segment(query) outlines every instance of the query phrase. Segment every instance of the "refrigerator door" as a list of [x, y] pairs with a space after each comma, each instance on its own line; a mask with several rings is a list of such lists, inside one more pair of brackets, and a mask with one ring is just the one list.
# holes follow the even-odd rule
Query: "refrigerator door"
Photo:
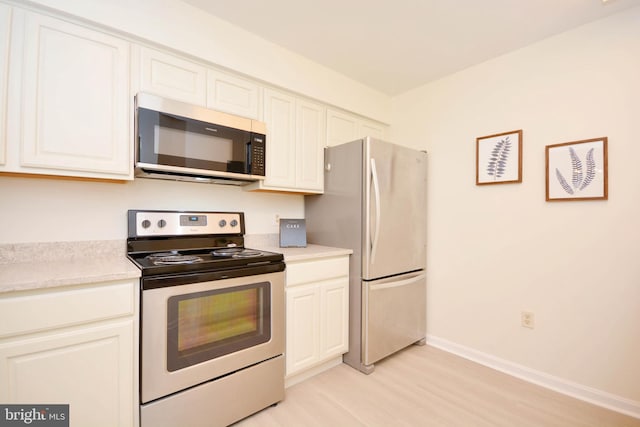
[[407, 346], [425, 339], [426, 333], [426, 276], [424, 270], [413, 273], [362, 283], [363, 301], [363, 320], [362, 349], [363, 365], [368, 366], [385, 357]]
[[363, 167], [365, 171], [363, 217], [364, 222], [362, 267], [363, 279], [369, 280], [425, 268], [426, 260], [426, 153], [366, 137], [364, 141], [364, 162]]

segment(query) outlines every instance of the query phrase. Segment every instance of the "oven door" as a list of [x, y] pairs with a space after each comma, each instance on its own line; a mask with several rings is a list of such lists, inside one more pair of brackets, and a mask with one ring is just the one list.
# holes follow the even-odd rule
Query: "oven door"
[[284, 272], [279, 272], [160, 288], [142, 291], [141, 350], [141, 402], [145, 403], [269, 359], [284, 353]]

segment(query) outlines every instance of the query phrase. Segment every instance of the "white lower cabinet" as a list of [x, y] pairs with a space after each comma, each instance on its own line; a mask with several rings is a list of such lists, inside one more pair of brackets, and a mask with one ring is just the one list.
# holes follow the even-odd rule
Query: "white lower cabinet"
[[0, 402], [7, 404], [69, 404], [70, 426], [138, 426], [137, 345], [137, 281], [117, 281], [58, 290], [0, 295], [0, 312], [3, 318], [3, 325], [0, 329]]
[[332, 257], [292, 262], [287, 261], [286, 308], [286, 380], [288, 386], [342, 362], [341, 356], [348, 350], [348, 317], [349, 255]]

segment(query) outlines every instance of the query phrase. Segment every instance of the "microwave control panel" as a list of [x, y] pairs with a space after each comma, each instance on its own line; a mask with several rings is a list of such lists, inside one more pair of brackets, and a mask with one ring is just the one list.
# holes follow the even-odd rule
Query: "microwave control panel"
[[252, 133], [251, 156], [251, 169], [250, 173], [253, 175], [265, 176], [265, 154], [266, 136], [264, 135]]

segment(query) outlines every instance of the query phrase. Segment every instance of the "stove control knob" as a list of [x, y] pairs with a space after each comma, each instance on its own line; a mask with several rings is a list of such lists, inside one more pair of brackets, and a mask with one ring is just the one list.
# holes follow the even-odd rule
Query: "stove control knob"
[[144, 229], [145, 227], [145, 229], [150, 227], [151, 226], [151, 222], [148, 220], [143, 220], [141, 224]]
[[159, 228], [162, 228], [166, 226], [166, 221], [164, 219], [160, 219], [157, 224]]
[[223, 228], [223, 226], [224, 228], [227, 224], [226, 220], [223, 219], [219, 221], [219, 227]]
[[231, 227], [236, 227], [238, 225], [238, 221], [234, 219], [234, 220], [231, 221], [230, 224]]

